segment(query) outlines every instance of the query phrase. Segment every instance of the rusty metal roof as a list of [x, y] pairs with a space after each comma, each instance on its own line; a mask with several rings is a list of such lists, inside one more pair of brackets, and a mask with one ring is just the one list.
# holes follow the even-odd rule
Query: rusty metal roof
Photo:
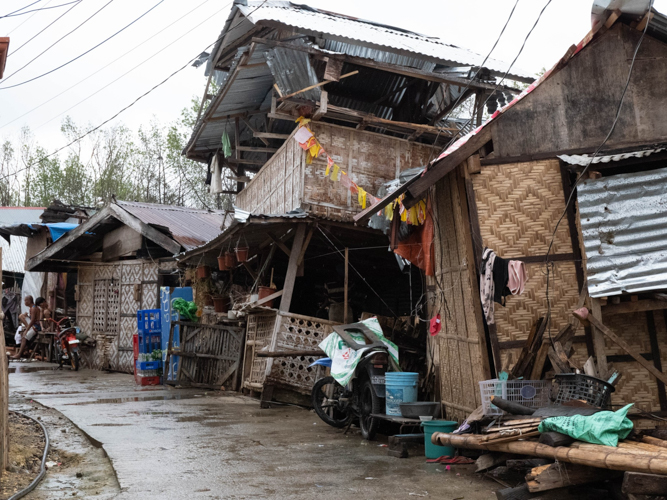
[[231, 224], [232, 216], [225, 211], [219, 210], [214, 211], [176, 206], [137, 202], [117, 201], [116, 204], [144, 223], [149, 225], [168, 229], [172, 237], [187, 250], [200, 246], [219, 235], [223, 229]]

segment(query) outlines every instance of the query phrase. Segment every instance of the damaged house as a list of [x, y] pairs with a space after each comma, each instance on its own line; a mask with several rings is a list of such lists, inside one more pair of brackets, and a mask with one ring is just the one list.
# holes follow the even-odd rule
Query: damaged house
[[[622, 376], [612, 396], [614, 406], [635, 403], [638, 409], [660, 415], [667, 410], [664, 373], [667, 333], [664, 266], [667, 242], [664, 232], [667, 201], [665, 150], [667, 123], [661, 111], [667, 103], [664, 86], [667, 52], [666, 17], [655, 10], [645, 15], [627, 8], [623, 11], [608, 11], [594, 20], [593, 30], [551, 69], [476, 130], [453, 143], [421, 175], [402, 185], [399, 189], [354, 218], [359, 224], [401, 195], [401, 205], [408, 207], [425, 198], [431, 206], [435, 229], [436, 276], [429, 283], [430, 315], [442, 314], [444, 330], [434, 340], [434, 363], [439, 366], [441, 398], [448, 416], [463, 419], [482, 403], [477, 384], [516, 367], [533, 337], [531, 331], [541, 317], [547, 320], [542, 337], [551, 341], [572, 321], [572, 311], [586, 303], [598, 326], [575, 323], [571, 352], [553, 369], [556, 373], [578, 369], [592, 355], [598, 367], [591, 372], [606, 381], [616, 369]], [[486, 315], [480, 303], [480, 275], [485, 247], [494, 251], [498, 257], [523, 262], [527, 277], [522, 294], [506, 296], [505, 307], [495, 303], [495, 317]], [[534, 365], [527, 378], [543, 378], [544, 359]]]
[[[475, 103], [481, 121], [482, 99], [492, 95], [487, 105], [490, 113], [521, 92], [508, 82], [497, 83], [504, 74], [513, 82], [533, 82], [533, 78], [503, 62], [489, 58], [482, 69], [483, 55], [416, 33], [284, 1], [236, 1], [207, 63], [208, 86], [202, 101], [202, 110], [184, 153], [188, 158], [210, 164], [211, 191], [235, 194], [237, 207], [232, 224], [217, 238], [177, 258], [218, 284], [220, 310], [248, 312], [242, 382], [245, 389], [262, 393], [263, 400], [274, 398], [273, 389], [287, 388], [307, 396], [319, 372], [309, 366], [315, 357], [308, 355], [331, 330], [332, 325], [375, 315], [384, 317], [390, 338], [396, 329], [409, 333], [395, 340], [406, 354], [406, 369], [424, 371], [426, 350], [425, 329], [414, 321], [415, 309], [423, 307], [424, 272], [432, 274], [429, 248], [414, 243], [413, 266], [388, 251], [388, 221], [379, 216], [369, 228], [353, 225], [352, 217], [402, 180], [418, 174], [456, 134], [471, 131], [474, 121], [449, 117], [452, 110], [463, 103]], [[234, 188], [223, 188], [224, 180], [234, 181]], [[203, 305], [205, 299], [195, 293], [195, 300]]]

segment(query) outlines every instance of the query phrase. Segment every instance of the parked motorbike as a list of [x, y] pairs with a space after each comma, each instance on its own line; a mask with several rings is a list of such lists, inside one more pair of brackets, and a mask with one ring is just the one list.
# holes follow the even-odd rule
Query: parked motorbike
[[80, 341], [76, 338], [77, 328], [72, 325], [72, 318], [64, 317], [57, 321], [50, 319], [55, 325], [56, 330], [55, 347], [56, 357], [60, 368], [62, 368], [65, 362], [69, 363], [74, 371], [78, 371], [80, 365], [79, 346]]
[[[351, 324], [334, 326], [334, 330], [351, 349], [356, 351], [365, 349], [349, 383], [344, 387], [331, 376], [326, 376], [315, 383], [311, 393], [311, 401], [317, 415], [326, 423], [337, 428], [343, 428], [357, 419], [364, 439], [373, 440], [377, 431], [378, 420], [371, 415], [385, 413], [385, 373], [389, 370], [390, 360], [388, 348], [364, 323]], [[348, 332], [354, 332], [362, 335], [365, 343], [358, 343]], [[316, 364], [331, 366], [331, 360], [325, 357]]]

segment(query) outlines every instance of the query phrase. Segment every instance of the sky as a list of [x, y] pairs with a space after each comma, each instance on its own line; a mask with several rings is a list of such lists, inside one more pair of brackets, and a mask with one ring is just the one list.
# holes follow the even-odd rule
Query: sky
[[[217, 39], [231, 8], [230, 0], [83, 0], [79, 3], [13, 17], [1, 17], [36, 0], [0, 0], [0, 36], [11, 37], [4, 79], [0, 80], [0, 140], [15, 137], [23, 126], [29, 126], [41, 144], [51, 150], [67, 143], [60, 131], [62, 120], [69, 114], [77, 124], [99, 125], [190, 61]], [[487, 55], [517, 0], [299, 0], [310, 6], [415, 31]], [[514, 66], [532, 74], [554, 65], [570, 45], [578, 43], [590, 29], [591, 0], [552, 0]], [[206, 83], [203, 67], [188, 67], [109, 123], [122, 122], [134, 129], [147, 124], [154, 118], [164, 123], [175, 121], [193, 96], [201, 97]], [[510, 23], [492, 55], [496, 59], [510, 61], [515, 58], [526, 36], [547, 0], [519, 0]], [[110, 40], [74, 62], [34, 81], [23, 83], [55, 68], [87, 51], [151, 9], [141, 19]], [[26, 10], [67, 4], [73, 0], [41, 0]], [[99, 11], [96, 15], [41, 56], [42, 51]], [[655, 0], [655, 8], [667, 13], [667, 0]]]

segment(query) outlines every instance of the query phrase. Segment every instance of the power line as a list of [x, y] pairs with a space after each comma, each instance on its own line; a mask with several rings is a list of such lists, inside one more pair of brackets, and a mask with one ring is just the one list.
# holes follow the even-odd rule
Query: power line
[[[6, 34], [9, 35], [10, 35], [19, 28], [35, 16], [37, 14], [36, 12], [34, 13], [22, 22]], [[48, 0], [45, 5], [45, 6], [50, 4], [53, 0]]]
[[[149, 61], [192, 32], [208, 21], [212, 19], [212, 17], [208, 17], [200, 23], [181, 35], [149, 57], [127, 71], [101, 88], [86, 97], [58, 115], [39, 125], [35, 130], [40, 128], [51, 122], [101, 92], [121, 79], [133, 71], [142, 66]], [[224, 7], [213, 14], [213, 15], [217, 14], [226, 8]]]
[[8, 54], [7, 57], [11, 56], [30, 42], [35, 38], [45, 31], [68, 13], [74, 8], [81, 3], [82, 0], [78, 0], [75, 4], [49, 24], [44, 28], [37, 33], [32, 37], [17, 48]]
[[39, 54], [23, 66], [11, 74], [4, 78], [5, 82], [11, 78], [49, 50], [65, 38], [76, 31], [109, 5], [114, 0], [110, 0], [105, 5], [84, 21], [72, 30], [61, 37]]
[[33, 5], [37, 4], [38, 3], [43, 0], [38, 0], [21, 8], [17, 10], [13, 11], [8, 14], [1, 16], [0, 15], [0, 19], [7, 17], [9, 17], [16, 13], [26, 9]]
[[[210, 0], [205, 0], [203, 2], [161, 30], [112, 61], [83, 79], [49, 99], [16, 118], [0, 126], [0, 129], [5, 127], [29, 114], [55, 99], [84, 82], [140, 47], [175, 24], [183, 19], [202, 6]], [[59, 115], [60, 116], [73, 108], [70, 108]], [[44, 125], [43, 123], [38, 128]]]
[[[55, 6], [47, 7], [40, 8], [18, 13], [13, 13], [0, 17], [1, 18], [11, 17], [15, 17], [26, 14], [40, 11], [53, 9], [70, 5], [81, 0], [74, 0], [64, 4], [60, 4]], [[18, 10], [23, 10], [22, 8]], [[26, 8], [28, 7], [24, 7], [24, 9]], [[19, 11], [14, 11], [17, 12]]]
[[[54, 72], [64, 67], [86, 55], [113, 38], [138, 21], [166, 0], [160, 0], [160, 1], [140, 16], [98, 44], [78, 56], [63, 64], [47, 72], [18, 84], [6, 87], [0, 87], [0, 90], [12, 88], [28, 83]], [[112, 0], [108, 1], [111, 3]]]

